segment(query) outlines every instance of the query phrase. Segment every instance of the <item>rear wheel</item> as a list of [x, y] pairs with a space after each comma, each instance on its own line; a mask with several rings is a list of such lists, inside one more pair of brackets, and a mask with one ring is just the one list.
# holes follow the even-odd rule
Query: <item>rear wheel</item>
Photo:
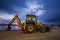
[[39, 30], [43, 33], [46, 32], [46, 27], [41, 27], [41, 30]]
[[50, 31], [50, 27], [46, 27], [46, 31], [49, 32]]

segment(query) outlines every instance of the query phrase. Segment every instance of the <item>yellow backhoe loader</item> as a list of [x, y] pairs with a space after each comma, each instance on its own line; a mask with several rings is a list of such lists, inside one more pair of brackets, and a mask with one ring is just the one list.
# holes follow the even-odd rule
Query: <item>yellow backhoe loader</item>
[[9, 22], [8, 26], [8, 30], [12, 30], [11, 29], [10, 25], [16, 20], [18, 24], [18, 27], [21, 27], [24, 32], [31, 33], [37, 31], [43, 32], [43, 33], [50, 30], [50, 28], [48, 26], [44, 25], [40, 22], [37, 20], [37, 16], [32, 14], [28, 14], [26, 15], [26, 19], [22, 24], [21, 21], [18, 16], [18, 15], [19, 14], [15, 15], [13, 19]]

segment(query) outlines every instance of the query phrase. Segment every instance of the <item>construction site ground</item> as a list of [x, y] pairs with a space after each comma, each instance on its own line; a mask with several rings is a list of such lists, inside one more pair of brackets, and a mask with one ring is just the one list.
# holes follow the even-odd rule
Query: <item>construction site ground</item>
[[56, 29], [52, 29], [50, 30], [52, 31], [43, 33], [39, 32], [29, 33], [24, 33], [21, 31], [16, 30], [8, 31], [0, 31], [0, 40], [60, 40], [60, 29], [58, 28], [54, 28]]

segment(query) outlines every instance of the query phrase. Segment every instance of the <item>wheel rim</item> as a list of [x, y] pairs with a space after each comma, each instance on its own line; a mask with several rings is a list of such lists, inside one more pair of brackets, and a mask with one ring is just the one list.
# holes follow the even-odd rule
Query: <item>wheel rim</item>
[[28, 27], [29, 32], [32, 32], [33, 31], [33, 27], [31, 26]]

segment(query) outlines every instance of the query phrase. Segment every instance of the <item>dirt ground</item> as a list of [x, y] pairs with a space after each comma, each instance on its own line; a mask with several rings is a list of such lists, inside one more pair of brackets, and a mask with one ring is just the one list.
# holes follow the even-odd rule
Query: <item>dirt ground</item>
[[38, 32], [31, 33], [29, 34], [25, 34], [20, 31], [0, 31], [0, 40], [60, 40], [60, 29], [51, 29], [51, 31], [49, 32], [44, 33]]

